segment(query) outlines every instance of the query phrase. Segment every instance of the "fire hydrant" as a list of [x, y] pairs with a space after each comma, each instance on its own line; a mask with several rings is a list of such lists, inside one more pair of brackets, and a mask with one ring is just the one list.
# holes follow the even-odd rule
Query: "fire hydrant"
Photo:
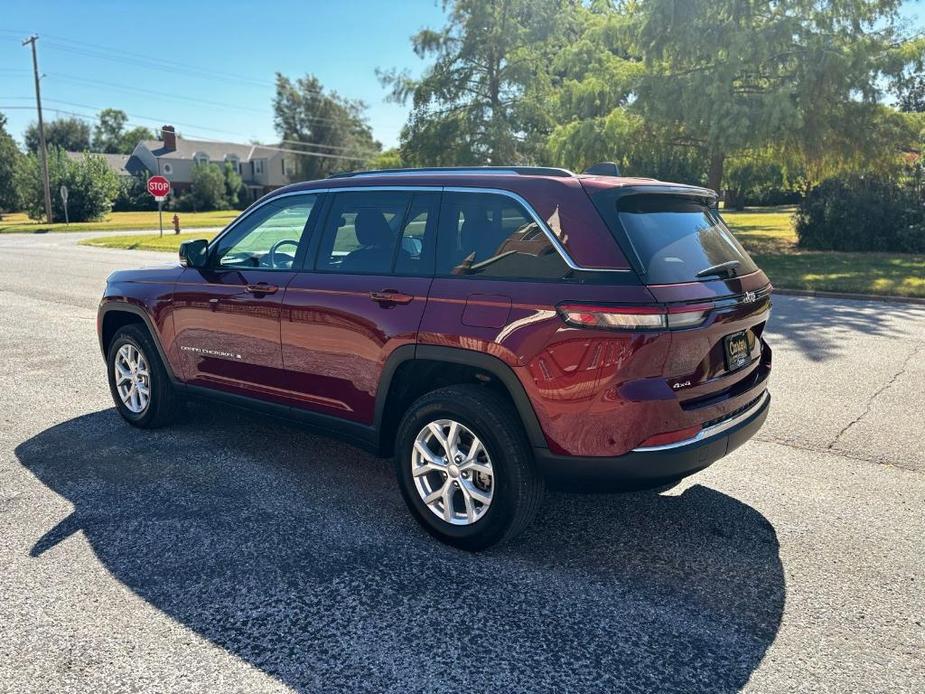
[[181, 231], [180, 226], [180, 220], [177, 214], [174, 214], [172, 220], [175, 234], [179, 235]]

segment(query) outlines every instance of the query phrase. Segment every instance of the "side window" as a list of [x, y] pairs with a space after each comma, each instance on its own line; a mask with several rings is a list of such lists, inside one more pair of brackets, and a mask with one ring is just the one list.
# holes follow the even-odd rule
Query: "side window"
[[316, 266], [317, 270], [362, 274], [388, 274], [391, 270], [404, 220], [412, 197], [410, 192], [400, 191], [341, 192], [335, 195], [322, 231]]
[[214, 264], [223, 268], [237, 268], [283, 270], [291, 270], [299, 245], [318, 195], [299, 195], [282, 197], [264, 205], [246, 217], [218, 242], [214, 257]]
[[445, 193], [441, 207], [436, 266], [436, 274], [441, 275], [505, 279], [542, 280], [557, 280], [565, 277], [571, 272], [541, 228], [520, 204], [504, 195], [484, 193]]

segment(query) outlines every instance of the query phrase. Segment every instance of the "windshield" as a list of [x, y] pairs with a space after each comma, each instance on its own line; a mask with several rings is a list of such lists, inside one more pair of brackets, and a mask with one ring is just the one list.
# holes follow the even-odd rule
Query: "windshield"
[[754, 263], [716, 213], [703, 204], [694, 200], [663, 195], [638, 195], [595, 202], [613, 232], [622, 227], [633, 250], [646, 282], [650, 284], [665, 284], [707, 280], [751, 273], [757, 269]]

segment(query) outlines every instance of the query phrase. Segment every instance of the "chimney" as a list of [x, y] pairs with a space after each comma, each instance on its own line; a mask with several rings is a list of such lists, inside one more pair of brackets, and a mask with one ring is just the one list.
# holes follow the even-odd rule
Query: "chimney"
[[165, 150], [170, 151], [176, 150], [176, 135], [174, 126], [170, 125], [164, 125], [161, 130], [162, 132], [163, 146]]

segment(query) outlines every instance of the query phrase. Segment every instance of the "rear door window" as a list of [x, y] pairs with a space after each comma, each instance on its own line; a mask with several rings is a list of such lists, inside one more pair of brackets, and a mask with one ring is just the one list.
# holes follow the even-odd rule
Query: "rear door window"
[[570, 270], [536, 221], [518, 202], [504, 195], [484, 193], [446, 192], [443, 197], [438, 238], [436, 273], [443, 276], [523, 280], [558, 280], [570, 274]]
[[735, 275], [749, 274], [757, 269], [753, 261], [725, 225], [717, 213], [702, 203], [692, 199], [662, 195], [637, 195], [622, 197], [601, 195], [593, 197], [596, 205], [613, 233], [625, 235], [647, 284], [665, 284], [704, 281]]

